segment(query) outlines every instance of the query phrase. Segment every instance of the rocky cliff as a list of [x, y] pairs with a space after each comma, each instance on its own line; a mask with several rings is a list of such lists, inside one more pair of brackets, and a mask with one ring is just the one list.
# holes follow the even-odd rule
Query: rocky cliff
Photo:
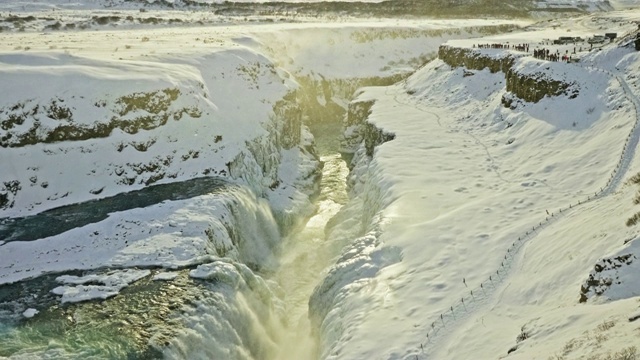
[[[439, 47], [438, 57], [451, 67], [464, 67], [470, 70], [482, 70], [487, 69], [493, 73], [501, 72], [505, 75], [507, 93], [503, 97], [502, 102], [505, 107], [513, 106], [515, 101], [521, 100], [535, 103], [547, 96], [551, 97], [565, 94], [574, 99], [579, 93], [575, 83], [555, 78], [548, 72], [549, 68], [539, 66], [533, 71], [523, 69], [520, 62], [526, 59], [532, 59], [524, 55], [516, 55], [506, 50], [491, 49], [462, 48], [446, 45]], [[540, 60], [541, 65], [546, 61]]]
[[369, 157], [373, 155], [375, 147], [383, 143], [394, 139], [395, 135], [378, 128], [367, 120], [373, 106], [375, 102], [370, 100], [356, 100], [349, 104], [348, 111], [343, 123], [344, 129], [344, 136], [341, 146], [341, 152], [349, 156], [353, 155], [361, 144], [364, 144], [365, 152]]
[[513, 65], [518, 57], [505, 51], [497, 54], [491, 54], [479, 51], [473, 48], [462, 48], [445, 45], [441, 45], [438, 51], [438, 57], [443, 61], [452, 67], [464, 67], [471, 70], [478, 70], [489, 69], [492, 73], [501, 72], [506, 73]]
[[502, 102], [505, 107], [511, 107], [513, 104], [513, 97], [509, 93], [518, 98], [528, 102], [536, 103], [545, 97], [550, 97], [559, 96], [563, 94], [567, 95], [571, 98], [575, 98], [578, 94], [578, 90], [575, 83], [555, 79], [543, 68], [538, 71], [525, 73], [521, 72], [516, 68], [510, 68], [505, 75], [506, 79], [506, 90], [509, 92], [502, 97]]

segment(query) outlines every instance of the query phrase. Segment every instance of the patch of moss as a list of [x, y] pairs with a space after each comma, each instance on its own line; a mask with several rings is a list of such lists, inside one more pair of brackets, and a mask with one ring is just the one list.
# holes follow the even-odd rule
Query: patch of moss
[[62, 28], [62, 24], [58, 21], [52, 24], [47, 25], [43, 28], [46, 30], [59, 30]]
[[46, 113], [49, 118], [56, 120], [67, 120], [72, 121], [72, 114], [71, 110], [67, 107], [63, 105], [59, 105], [58, 102], [62, 102], [62, 99], [54, 100], [50, 104], [46, 109]]
[[120, 16], [93, 16], [92, 19], [94, 22], [100, 25], [106, 25], [112, 22], [116, 22], [120, 20]]
[[157, 114], [168, 109], [172, 102], [176, 100], [180, 94], [180, 91], [176, 88], [169, 88], [153, 92], [147, 93], [142, 92], [138, 93], [134, 93], [130, 95], [121, 97], [116, 100], [116, 104], [122, 105], [123, 107], [119, 112], [119, 116], [126, 116], [130, 111], [143, 110], [153, 114]]

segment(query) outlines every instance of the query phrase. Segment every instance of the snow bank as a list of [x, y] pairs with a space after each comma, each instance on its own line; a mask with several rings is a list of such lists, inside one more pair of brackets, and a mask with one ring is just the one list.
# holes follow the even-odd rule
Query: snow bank
[[270, 268], [275, 266], [274, 255], [278, 247], [280, 236], [277, 226], [267, 202], [244, 187], [229, 187], [225, 193], [216, 193], [178, 201], [169, 201], [144, 208], [138, 208], [111, 214], [105, 220], [42, 239], [30, 241], [12, 241], [5, 244], [0, 253], [0, 283], [11, 283], [44, 274], [74, 270], [88, 270], [109, 267], [124, 268], [140, 266], [145, 267], [181, 268], [207, 262], [216, 257], [224, 257], [249, 264], [258, 268]]
[[93, 274], [80, 277], [76, 276], [66, 275], [55, 278], [58, 282], [64, 284], [51, 290], [52, 294], [61, 295], [61, 303], [73, 303], [97, 299], [103, 300], [116, 295], [124, 288], [132, 283], [150, 275], [151, 270], [144, 270], [126, 269], [121, 271], [113, 271], [106, 274]]
[[178, 272], [157, 272], [152, 278], [153, 281], [169, 281], [173, 280], [178, 276]]

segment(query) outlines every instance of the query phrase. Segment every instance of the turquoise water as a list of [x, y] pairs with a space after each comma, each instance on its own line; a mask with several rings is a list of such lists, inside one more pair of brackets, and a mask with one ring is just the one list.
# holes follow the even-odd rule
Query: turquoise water
[[[126, 288], [118, 295], [108, 300], [61, 305], [58, 297], [49, 291], [60, 285], [55, 279], [59, 274], [46, 275], [12, 284], [0, 285], [0, 356], [18, 359], [152, 359], [162, 357], [161, 350], [183, 325], [175, 315], [186, 304], [190, 304], [201, 298], [206, 286], [188, 277], [188, 270], [183, 270], [177, 278], [171, 281], [152, 281], [149, 276]], [[205, 194], [229, 192], [235, 186], [222, 179], [209, 177], [169, 184], [155, 185], [143, 189], [106, 198], [62, 207], [24, 218], [2, 219], [0, 230], [0, 239], [7, 241], [29, 241], [63, 233], [67, 230], [103, 220], [112, 212], [145, 207], [165, 201], [188, 199]], [[38, 309], [39, 313], [29, 320], [21, 315], [28, 308]], [[81, 276], [95, 272], [65, 271], [65, 275]], [[105, 269], [94, 273], [109, 271]]]
[[45, 211], [36, 215], [18, 218], [0, 218], [0, 240], [8, 241], [27, 241], [39, 239], [59, 234], [69, 230], [106, 219], [109, 213], [137, 208], [142, 208], [166, 201], [187, 199], [215, 192], [223, 191], [227, 186], [234, 186], [222, 178], [210, 177], [203, 177], [180, 182], [152, 185], [139, 190], [128, 192], [105, 198], [61, 207]]
[[[65, 305], [60, 305], [57, 299], [48, 294], [48, 289], [55, 285], [54, 276], [46, 276], [0, 288], [0, 297], [3, 301], [0, 305], [0, 356], [15, 358], [87, 359], [154, 359], [162, 356], [160, 351], [148, 346], [154, 336], [158, 345], [174, 336], [178, 321], [172, 319], [172, 312], [187, 302], [192, 301], [197, 295], [197, 285], [187, 276], [183, 274], [171, 283], [144, 279], [122, 291], [120, 295], [104, 301]], [[26, 306], [32, 306], [40, 309], [40, 313], [28, 320], [10, 313], [14, 310], [21, 310]], [[20, 289], [21, 293], [13, 293], [13, 299], [8, 301], [7, 293]]]

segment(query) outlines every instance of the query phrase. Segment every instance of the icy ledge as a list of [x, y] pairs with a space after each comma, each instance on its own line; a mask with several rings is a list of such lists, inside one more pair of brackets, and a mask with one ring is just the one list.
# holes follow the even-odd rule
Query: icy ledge
[[143, 278], [150, 275], [151, 270], [142, 270], [127, 269], [119, 271], [113, 271], [103, 275], [89, 275], [80, 277], [68, 275], [61, 276], [55, 279], [64, 285], [55, 288], [50, 292], [61, 296], [60, 302], [65, 303], [72, 303], [98, 299], [103, 300], [116, 295], [124, 288], [130, 284]]

